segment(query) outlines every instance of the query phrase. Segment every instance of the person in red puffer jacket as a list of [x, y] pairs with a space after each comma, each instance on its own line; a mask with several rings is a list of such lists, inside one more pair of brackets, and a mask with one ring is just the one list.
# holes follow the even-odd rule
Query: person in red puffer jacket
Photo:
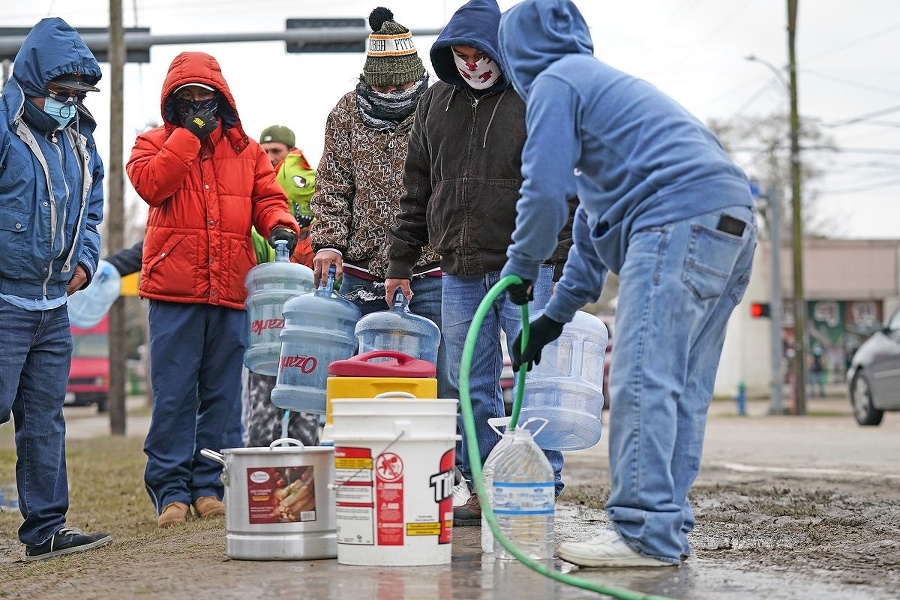
[[164, 124], [138, 136], [126, 168], [135, 190], [150, 207], [143, 249], [140, 295], [150, 300], [149, 323], [153, 409], [151, 425], [144, 446], [147, 461], [144, 482], [157, 511], [159, 528], [184, 524], [192, 505], [199, 517], [224, 516], [221, 466], [199, 455], [202, 448], [214, 450], [241, 446], [240, 402], [242, 357], [247, 343], [245, 276], [257, 262], [249, 231], [253, 225], [271, 243], [285, 239], [293, 253], [299, 229], [265, 151], [243, 131], [234, 100], [216, 59], [202, 52], [184, 52], [173, 59], [163, 85], [161, 103]]

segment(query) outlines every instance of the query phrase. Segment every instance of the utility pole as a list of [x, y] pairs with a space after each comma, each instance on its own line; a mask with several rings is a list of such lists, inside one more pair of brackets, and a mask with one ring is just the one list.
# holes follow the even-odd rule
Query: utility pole
[[788, 26], [788, 68], [789, 74], [791, 147], [790, 151], [792, 191], [793, 252], [794, 332], [794, 375], [794, 396], [795, 400], [794, 413], [798, 415], [806, 415], [806, 305], [803, 281], [803, 226], [801, 212], [801, 187], [798, 102], [795, 47], [797, 16], [799, 0], [787, 0]]
[[[106, 220], [107, 252], [111, 254], [120, 250], [124, 244], [124, 167], [123, 162], [124, 104], [124, 68], [126, 55], [121, 0], [109, 0], [110, 25], [109, 30], [110, 100], [110, 145], [106, 176], [108, 190]], [[125, 393], [127, 354], [125, 339], [126, 319], [124, 298], [120, 296], [114, 303], [109, 314], [109, 334], [110, 380], [108, 401], [111, 435], [126, 435], [126, 412]]]
[[783, 405], [783, 373], [782, 369], [783, 353], [781, 267], [780, 253], [781, 249], [781, 224], [780, 220], [781, 208], [777, 184], [773, 182], [769, 185], [766, 195], [768, 199], [767, 211], [768, 215], [770, 235], [771, 281], [770, 316], [771, 370], [772, 376], [770, 398], [769, 414], [776, 415], [786, 414]]

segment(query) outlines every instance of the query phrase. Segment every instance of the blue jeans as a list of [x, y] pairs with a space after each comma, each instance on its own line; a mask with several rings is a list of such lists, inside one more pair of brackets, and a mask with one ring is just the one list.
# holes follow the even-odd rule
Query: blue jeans
[[[441, 301], [442, 277], [415, 276], [409, 284], [414, 295], [408, 307], [412, 313], [429, 319], [441, 329], [442, 322], [441, 309]], [[388, 309], [384, 296], [385, 292], [384, 283], [372, 282], [344, 272], [340, 290], [342, 296], [356, 305], [361, 310], [361, 316]], [[448, 384], [448, 375], [446, 346], [442, 338], [439, 346], [437, 370], [438, 396], [441, 398], [456, 398]]]
[[[748, 207], [734, 207], [632, 234], [620, 274], [615, 347], [610, 371], [609, 448], [611, 491], [606, 507], [610, 520], [629, 546], [641, 554], [674, 563], [691, 552], [686, 535], [694, 526], [694, 517], [687, 495], [699, 471], [708, 410], [729, 317], [742, 298], [749, 280], [756, 241], [756, 216]], [[721, 214], [727, 214], [748, 224], [740, 237], [716, 229]]]
[[158, 512], [171, 502], [190, 504], [199, 498], [208, 496], [222, 498], [224, 487], [219, 478], [222, 470], [220, 465], [200, 455], [200, 449], [207, 448], [220, 453], [222, 449], [243, 447], [241, 432], [241, 375], [243, 354], [247, 344], [248, 329], [246, 312], [212, 305], [171, 303], [153, 300], [150, 304], [149, 325], [153, 404], [151, 422], [144, 446], [147, 462], [144, 475], [145, 486]]
[[[485, 316], [474, 349], [469, 377], [470, 395], [482, 465], [500, 437], [488, 424], [488, 418], [502, 417], [506, 414], [499, 382], [503, 364], [500, 332], [505, 333], [509, 348], [521, 328], [521, 308], [510, 301], [506, 294], [500, 294]], [[478, 307], [488, 292], [501, 278], [498, 271], [475, 277], [460, 277], [444, 275], [442, 302], [443, 336], [446, 343], [450, 372], [451, 398], [458, 398], [460, 365], [466, 338]], [[553, 268], [544, 264], [534, 285], [534, 301], [529, 304], [529, 315], [543, 308], [551, 296]], [[561, 476], [563, 457], [560, 451], [544, 451], [554, 470], [557, 496], [564, 487]], [[466, 479], [471, 481], [471, 469], [468, 456], [468, 449], [464, 438], [457, 446], [457, 465]], [[465, 430], [461, 414], [458, 418], [458, 431], [462, 434]]]
[[25, 519], [19, 529], [19, 540], [26, 545], [40, 545], [64, 526], [69, 503], [65, 451], [65, 424], [63, 409], [73, 346], [66, 305], [46, 311], [28, 311], [0, 299], [0, 423], [8, 421], [11, 414], [14, 419], [15, 440], [17, 452], [16, 475], [20, 511]]

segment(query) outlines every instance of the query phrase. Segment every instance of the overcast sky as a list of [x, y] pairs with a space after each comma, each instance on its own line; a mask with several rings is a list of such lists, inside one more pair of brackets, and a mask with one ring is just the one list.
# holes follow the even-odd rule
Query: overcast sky
[[[821, 161], [830, 174], [821, 183], [821, 208], [838, 226], [837, 235], [861, 238], [900, 238], [900, 0], [800, 0], [797, 34], [798, 94], [801, 117], [818, 120], [843, 150], [839, 156], [825, 160], [812, 151], [804, 160]], [[665, 91], [703, 121], [769, 114], [787, 105], [786, 90], [767, 66], [744, 59], [751, 53], [779, 68], [787, 64], [786, 0], [576, 0], [592, 29], [596, 55], [606, 63], [643, 78]], [[251, 43], [155, 47], [149, 65], [126, 64], [125, 146], [128, 153], [135, 134], [151, 122], [159, 122], [159, 90], [172, 57], [186, 49], [209, 52], [219, 60], [248, 134], [254, 137], [274, 122], [292, 127], [306, 155], [315, 165], [321, 156], [325, 117], [343, 93], [352, 89], [365, 59], [363, 54], [286, 54], [283, 42]], [[311, 0], [124, 0], [124, 26], [150, 27], [153, 34], [269, 32], [283, 31], [287, 17], [366, 17], [379, 1]], [[45, 16], [60, 16], [77, 27], [105, 27], [109, 0], [32, 0], [25, 2], [6, 1], [0, 17], [0, 27], [29, 27]], [[394, 11], [396, 21], [410, 28], [427, 69], [432, 72], [428, 53], [435, 36], [414, 35], [417, 28], [440, 28], [463, 2], [440, 0], [385, 0], [380, 3]], [[88, 104], [100, 123], [98, 142], [104, 152], [108, 145], [109, 94], [105, 91], [91, 96]], [[108, 89], [108, 65], [103, 65], [105, 76], [99, 87]], [[748, 164], [747, 157], [734, 156], [742, 167]], [[516, 3], [506, 0], [499, 2], [502, 10]]]

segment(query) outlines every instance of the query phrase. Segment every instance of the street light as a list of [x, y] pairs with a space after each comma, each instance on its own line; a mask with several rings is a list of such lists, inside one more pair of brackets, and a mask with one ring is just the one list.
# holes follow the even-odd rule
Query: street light
[[799, 152], [799, 119], [797, 107], [796, 78], [796, 71], [793, 67], [794, 55], [793, 46], [794, 26], [796, 14], [796, 4], [793, 4], [793, 12], [789, 1], [789, 28], [790, 80], [786, 79], [782, 71], [770, 63], [753, 55], [746, 56], [746, 60], [759, 63], [770, 69], [785, 88], [789, 102], [790, 128], [791, 145], [790, 152], [792, 191], [793, 272], [794, 355], [794, 385], [795, 415], [806, 415], [805, 381], [806, 307], [803, 285], [803, 238], [801, 214], [800, 161]]

